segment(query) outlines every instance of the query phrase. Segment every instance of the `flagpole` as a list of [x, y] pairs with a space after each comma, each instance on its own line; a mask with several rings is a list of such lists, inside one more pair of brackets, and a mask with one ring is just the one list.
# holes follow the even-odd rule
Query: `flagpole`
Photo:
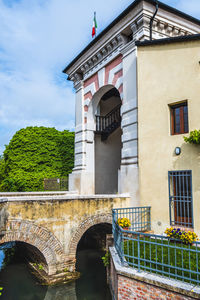
[[[96, 21], [96, 12], [94, 12], [94, 18]], [[95, 39], [96, 37], [96, 29], [95, 31]]]
[[96, 12], [94, 12], [93, 24], [92, 31], [92, 38], [96, 38], [97, 25], [96, 16]]

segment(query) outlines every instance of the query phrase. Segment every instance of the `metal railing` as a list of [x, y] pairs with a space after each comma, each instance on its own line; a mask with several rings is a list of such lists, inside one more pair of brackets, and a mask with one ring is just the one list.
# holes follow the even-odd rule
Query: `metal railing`
[[112, 212], [112, 219], [113, 235], [114, 239], [115, 247], [119, 255], [121, 260], [123, 261], [123, 257], [124, 257], [122, 245], [123, 241], [123, 234], [124, 230], [117, 224], [117, 220], [120, 218], [124, 218], [124, 217], [129, 219], [131, 223], [131, 225], [128, 232], [133, 231], [139, 231], [139, 232], [152, 230], [151, 229], [151, 207], [135, 207], [131, 208], [125, 208], [113, 209]]
[[[113, 228], [114, 244], [122, 263], [134, 268], [138, 269], [138, 271], [146, 271], [150, 273], [154, 273], [171, 278], [194, 284], [200, 285], [200, 242], [195, 242], [191, 245], [178, 240], [173, 240], [166, 236], [138, 232], [131, 230], [123, 230], [117, 223], [118, 215], [116, 214], [116, 210], [113, 210]], [[130, 228], [134, 228], [135, 224]], [[143, 224], [140, 221], [139, 224]], [[144, 226], [140, 227], [144, 229]]]
[[129, 219], [131, 223], [131, 225], [129, 228], [129, 230], [134, 231], [144, 232], [145, 231], [150, 231], [151, 229], [151, 207], [147, 206], [148, 207], [139, 207], [125, 208], [113, 209], [113, 217], [116, 222], [120, 218], [124, 218], [124, 217]]
[[67, 191], [68, 189], [68, 178], [45, 178], [43, 182], [44, 187], [44, 191]]
[[121, 117], [120, 112], [121, 104], [119, 104], [111, 111], [106, 115], [104, 116], [96, 116], [96, 133], [99, 133], [108, 135], [111, 133], [120, 126], [121, 122]]

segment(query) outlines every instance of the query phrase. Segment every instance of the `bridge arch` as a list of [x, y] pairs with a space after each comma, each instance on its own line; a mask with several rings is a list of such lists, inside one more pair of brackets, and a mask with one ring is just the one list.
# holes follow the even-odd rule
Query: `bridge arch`
[[39, 250], [39, 251], [43, 256], [46, 261], [47, 265], [47, 272], [49, 276], [55, 274], [60, 265], [64, 263], [64, 253], [63, 248], [57, 238], [47, 229], [32, 222], [25, 220], [10, 220], [6, 225], [6, 229], [5, 234], [1, 235], [0, 244], [11, 242], [22, 242], [30, 245], [34, 247]]
[[112, 214], [101, 214], [99, 215], [95, 215], [88, 218], [79, 225], [72, 237], [70, 242], [69, 249], [69, 256], [75, 258], [76, 256], [77, 247], [79, 242], [86, 231], [93, 226], [96, 225], [103, 223], [107, 223], [112, 224]]

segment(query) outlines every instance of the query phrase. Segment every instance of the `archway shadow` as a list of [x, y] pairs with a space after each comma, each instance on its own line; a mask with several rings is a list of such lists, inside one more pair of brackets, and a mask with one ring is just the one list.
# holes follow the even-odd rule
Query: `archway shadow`
[[106, 278], [106, 270], [104, 266], [101, 257], [105, 254], [106, 238], [106, 234], [110, 234], [112, 232], [112, 228], [111, 224], [105, 223], [100, 223], [89, 228], [83, 235], [79, 243], [77, 248], [77, 252], [76, 256], [77, 260], [76, 269], [81, 273], [81, 277], [76, 282], [76, 294], [77, 300], [92, 299], [98, 300], [105, 299], [109, 300], [111, 297]]

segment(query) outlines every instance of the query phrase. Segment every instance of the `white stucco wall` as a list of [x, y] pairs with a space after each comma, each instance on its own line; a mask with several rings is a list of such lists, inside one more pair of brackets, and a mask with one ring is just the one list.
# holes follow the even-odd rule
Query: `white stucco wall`
[[110, 135], [106, 141], [101, 141], [101, 136], [96, 134], [95, 139], [95, 194], [112, 194], [118, 192], [118, 171], [120, 167], [121, 159], [121, 146], [122, 148], [121, 139], [121, 129], [119, 128]]

